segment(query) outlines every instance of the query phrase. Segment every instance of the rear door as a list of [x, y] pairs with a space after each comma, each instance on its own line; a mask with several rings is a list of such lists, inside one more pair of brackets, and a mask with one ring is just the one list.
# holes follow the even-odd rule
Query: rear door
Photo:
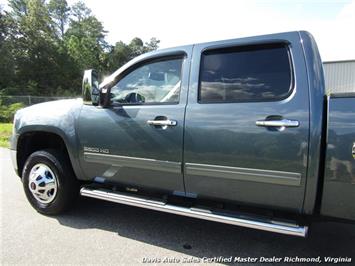
[[184, 151], [186, 192], [202, 197], [231, 201], [243, 204], [297, 211], [301, 211], [305, 192], [309, 129], [309, 102], [307, 78], [303, 53], [299, 34], [295, 32], [195, 45], [191, 71], [189, 95], [185, 123], [185, 138]]

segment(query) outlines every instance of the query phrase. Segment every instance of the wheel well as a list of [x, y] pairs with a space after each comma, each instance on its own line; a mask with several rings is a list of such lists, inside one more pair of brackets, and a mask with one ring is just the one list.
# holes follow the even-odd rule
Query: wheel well
[[17, 156], [18, 172], [21, 177], [22, 171], [25, 163], [27, 159], [33, 152], [45, 149], [54, 149], [62, 151], [65, 156], [69, 157], [67, 149], [65, 144], [62, 138], [58, 135], [54, 133], [44, 132], [29, 132], [24, 134], [20, 136], [17, 145]]

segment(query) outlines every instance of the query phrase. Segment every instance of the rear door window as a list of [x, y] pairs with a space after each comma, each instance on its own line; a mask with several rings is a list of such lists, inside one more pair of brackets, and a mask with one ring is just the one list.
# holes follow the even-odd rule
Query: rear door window
[[268, 44], [266, 45], [256, 45], [241, 47], [236, 47], [214, 50], [210, 50], [203, 52], [201, 60], [199, 87], [199, 103], [218, 103], [260, 101], [273, 101], [286, 98], [291, 92], [292, 88], [292, 73], [291, 62], [288, 49], [285, 44]]

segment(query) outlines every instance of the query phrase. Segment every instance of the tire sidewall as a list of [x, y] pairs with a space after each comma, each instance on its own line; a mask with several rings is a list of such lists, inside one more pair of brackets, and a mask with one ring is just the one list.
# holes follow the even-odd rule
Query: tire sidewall
[[[66, 199], [65, 197], [67, 193], [66, 182], [65, 178], [66, 176], [62, 164], [62, 162], [48, 151], [39, 151], [30, 155], [26, 162], [23, 170], [22, 179], [24, 190], [27, 198], [30, 203], [37, 211], [41, 213], [50, 215], [58, 212], [65, 207], [64, 206]], [[52, 202], [46, 203], [41, 202], [36, 199], [32, 193], [29, 188], [29, 175], [32, 169], [35, 165], [40, 163], [44, 164], [51, 169], [56, 177], [57, 187], [57, 192]]]

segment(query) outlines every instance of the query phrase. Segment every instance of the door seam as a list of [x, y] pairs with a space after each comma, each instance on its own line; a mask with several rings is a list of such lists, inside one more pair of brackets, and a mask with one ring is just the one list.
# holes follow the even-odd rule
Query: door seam
[[185, 128], [186, 122], [186, 113], [188, 104], [190, 85], [191, 70], [192, 60], [194, 52], [194, 49], [195, 45], [192, 45], [191, 54], [189, 59], [189, 63], [188, 78], [187, 91], [186, 95], [187, 95], [184, 109], [183, 122], [183, 128], [182, 147], [182, 151], [181, 170], [183, 179], [184, 195], [186, 196], [187, 194], [185, 178], [185, 134], [186, 126]]

